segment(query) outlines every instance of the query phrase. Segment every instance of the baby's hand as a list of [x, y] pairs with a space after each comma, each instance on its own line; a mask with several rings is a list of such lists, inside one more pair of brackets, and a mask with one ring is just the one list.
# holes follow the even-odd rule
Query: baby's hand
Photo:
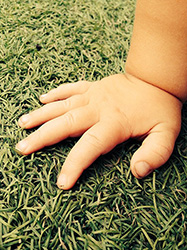
[[26, 155], [45, 147], [59, 142], [68, 137], [82, 136], [70, 152], [66, 159], [58, 178], [57, 183], [58, 187], [64, 189], [69, 189], [73, 186], [84, 170], [96, 160], [99, 156], [107, 153], [117, 145], [131, 138], [136, 138], [143, 139], [142, 146], [136, 151], [131, 160], [131, 170], [135, 177], [141, 178], [147, 175], [167, 161], [173, 150], [175, 142], [180, 130], [181, 124], [181, 110], [182, 104], [177, 98], [166, 92], [156, 87], [142, 81], [130, 75], [117, 74], [95, 82], [90, 82], [84, 81], [71, 84], [64, 84], [40, 97], [41, 102], [46, 104], [41, 108], [21, 117], [19, 121], [20, 126], [27, 129], [43, 124], [40, 128], [23, 140], [18, 143], [16, 147], [22, 154]]

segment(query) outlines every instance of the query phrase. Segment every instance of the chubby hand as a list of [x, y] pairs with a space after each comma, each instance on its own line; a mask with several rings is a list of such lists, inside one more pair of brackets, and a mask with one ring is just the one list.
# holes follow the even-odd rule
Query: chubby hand
[[64, 84], [50, 91], [46, 94], [41, 96], [40, 99], [44, 106], [28, 114], [22, 116], [19, 120], [19, 125], [24, 128], [29, 129], [41, 125], [38, 129], [16, 145], [17, 150], [26, 155], [50, 145], [57, 143], [68, 137], [74, 137], [81, 136], [75, 146], [73, 147], [65, 161], [57, 181], [58, 188], [69, 189], [73, 186], [84, 170], [96, 160], [99, 156], [107, 153], [117, 145], [131, 138], [143, 139], [141, 147], [135, 152], [131, 160], [131, 171], [135, 177], [141, 178], [147, 175], [167, 161], [173, 150], [175, 142], [180, 130], [181, 124], [181, 113], [182, 103], [174, 96], [158, 88], [127, 74], [117, 74], [95, 82], [80, 81], [76, 83]]

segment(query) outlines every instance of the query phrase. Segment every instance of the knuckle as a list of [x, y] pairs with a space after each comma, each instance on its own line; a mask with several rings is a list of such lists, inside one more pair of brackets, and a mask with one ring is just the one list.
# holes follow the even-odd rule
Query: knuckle
[[77, 94], [75, 95], [70, 97], [65, 100], [62, 101], [63, 107], [66, 111], [72, 110], [74, 108], [84, 105], [88, 103], [87, 99], [84, 94]]
[[65, 114], [64, 117], [64, 121], [66, 122], [67, 126], [73, 126], [71, 125], [75, 123], [75, 119], [74, 115], [70, 112], [69, 112]]
[[157, 147], [153, 150], [155, 151], [153, 151], [158, 158], [159, 158], [162, 163], [165, 163], [169, 158], [171, 154], [173, 149], [167, 146], [160, 144], [161, 145], [157, 145]]
[[71, 106], [71, 99], [69, 98], [65, 100], [63, 100], [63, 107], [67, 110], [69, 110]]
[[88, 144], [97, 149], [101, 149], [100, 150], [104, 148], [104, 146], [101, 140], [101, 138], [100, 140], [97, 136], [90, 132], [89, 131], [86, 135], [85, 133], [85, 138], [84, 138]]

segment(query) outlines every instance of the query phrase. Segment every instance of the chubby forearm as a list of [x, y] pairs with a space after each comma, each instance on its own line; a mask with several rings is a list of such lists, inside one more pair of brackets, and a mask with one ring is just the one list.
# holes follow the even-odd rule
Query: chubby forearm
[[162, 89], [170, 93], [178, 98], [183, 102], [187, 100], [187, 0], [137, 0], [136, 12], [133, 32], [130, 49], [126, 64], [126, 72], [138, 78]]

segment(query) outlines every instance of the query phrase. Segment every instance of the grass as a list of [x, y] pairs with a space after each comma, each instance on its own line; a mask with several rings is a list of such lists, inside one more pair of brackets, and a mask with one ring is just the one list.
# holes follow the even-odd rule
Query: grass
[[187, 104], [184, 105], [182, 129], [171, 158], [164, 166], [149, 176], [142, 180], [135, 179], [130, 172], [129, 167], [130, 158], [139, 145], [137, 142], [131, 141], [120, 145], [109, 154], [98, 159], [83, 175], [71, 191], [63, 191], [56, 188], [56, 177], [71, 147], [76, 143], [76, 139], [68, 139], [63, 142], [35, 153], [29, 156], [19, 156], [14, 149], [15, 144], [34, 130], [26, 131], [19, 128], [17, 124], [18, 118], [23, 114], [40, 106], [38, 99], [39, 95], [65, 82], [73, 82], [81, 79], [95, 80], [114, 73], [124, 72], [124, 64], [128, 51], [131, 37], [135, 4], [135, 0], [100, 0], [96, 1], [88, 0], [70, 0], [66, 1], [58, 0], [0, 0], [0, 152], [0, 249], [12, 250], [16, 249], [29, 250], [66, 249], [70, 250], [149, 249], [187, 249], [186, 229], [187, 215]]

